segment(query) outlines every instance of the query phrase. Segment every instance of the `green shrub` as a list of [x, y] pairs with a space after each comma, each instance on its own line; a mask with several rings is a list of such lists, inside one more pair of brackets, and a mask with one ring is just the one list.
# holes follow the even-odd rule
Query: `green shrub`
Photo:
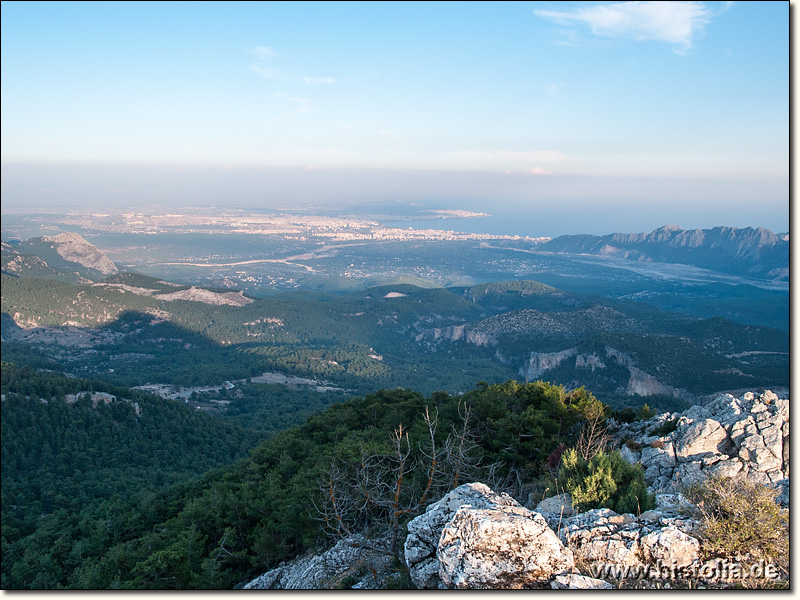
[[609, 508], [618, 513], [632, 513], [637, 514], [655, 507], [655, 497], [647, 492], [643, 468], [639, 465], [632, 465], [623, 459], [618, 450], [610, 453], [599, 452], [586, 462], [573, 448], [564, 453], [559, 474], [559, 485], [570, 494], [574, 506], [581, 511], [597, 508]]
[[648, 404], [645, 403], [640, 409], [639, 414], [640, 420], [644, 421], [648, 420], [652, 418], [658, 414], [654, 409], [650, 408]]
[[685, 490], [685, 495], [697, 508], [701, 521], [700, 535], [703, 549], [711, 557], [722, 557], [740, 559], [748, 558], [753, 561], [763, 561], [777, 565], [784, 575], [788, 575], [789, 539], [789, 514], [775, 503], [776, 489], [751, 482], [743, 477], [728, 478], [712, 477]]

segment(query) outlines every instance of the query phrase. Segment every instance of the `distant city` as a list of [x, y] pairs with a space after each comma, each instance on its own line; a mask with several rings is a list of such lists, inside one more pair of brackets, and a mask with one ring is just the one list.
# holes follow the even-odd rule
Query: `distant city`
[[[84, 215], [69, 215], [61, 221], [65, 224], [112, 233], [137, 234], [189, 233], [198, 234], [245, 234], [275, 236], [304, 241], [314, 238], [339, 241], [378, 240], [386, 241], [429, 240], [463, 241], [468, 240], [524, 240], [530, 242], [545, 242], [551, 238], [464, 232], [444, 229], [384, 226], [376, 217], [344, 216], [324, 216], [280, 213], [264, 214], [210, 211], [198, 214], [184, 213], [148, 214], [140, 212], [128, 212], [119, 214], [99, 213]], [[435, 210], [426, 212], [422, 219], [436, 219], [485, 217], [489, 214], [459, 210]], [[397, 220], [396, 216], [390, 216], [385, 219]]]

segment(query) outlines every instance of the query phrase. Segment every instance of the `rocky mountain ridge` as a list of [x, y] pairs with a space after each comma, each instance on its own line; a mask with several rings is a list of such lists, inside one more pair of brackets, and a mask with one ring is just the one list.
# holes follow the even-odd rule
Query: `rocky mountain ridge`
[[68, 280], [76, 281], [74, 277], [78, 277], [77, 281], [94, 280], [98, 278], [118, 274], [119, 270], [104, 252], [89, 242], [79, 234], [69, 232], [51, 236], [44, 236], [37, 238], [32, 238], [15, 245], [3, 243], [2, 247], [3, 261], [3, 270], [11, 274], [37, 276], [67, 276]]
[[667, 225], [648, 233], [617, 233], [600, 236], [584, 234], [560, 236], [542, 245], [540, 249], [546, 252], [573, 254], [586, 254], [602, 257], [687, 264], [703, 267], [711, 267], [724, 271], [788, 281], [789, 249], [789, 234], [777, 234], [763, 227], [753, 228], [716, 227], [711, 229], [684, 230], [677, 225]]

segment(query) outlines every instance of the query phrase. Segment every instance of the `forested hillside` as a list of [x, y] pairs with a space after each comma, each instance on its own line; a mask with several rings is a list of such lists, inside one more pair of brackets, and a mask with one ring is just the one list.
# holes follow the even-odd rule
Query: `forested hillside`
[[30, 359], [29, 345], [81, 376], [101, 378], [119, 385], [167, 384], [181, 386], [211, 385], [278, 372], [361, 393], [384, 387], [412, 387], [428, 394], [441, 388], [451, 392], [468, 390], [475, 378], [497, 383], [513, 378], [530, 381], [541, 378], [573, 387], [588, 385], [603, 399], [617, 404], [632, 396], [666, 395], [692, 401], [696, 395], [749, 386], [782, 386], [788, 384], [788, 333], [779, 330], [743, 325], [720, 318], [704, 320], [659, 310], [645, 304], [569, 292], [528, 281], [485, 284], [469, 288], [429, 289], [399, 284], [350, 293], [297, 292], [253, 300], [229, 290], [200, 290], [132, 274], [117, 274], [100, 283], [77, 285], [52, 280], [3, 274], [3, 335], [5, 356], [18, 362]]
[[53, 373], [43, 373], [2, 363], [2, 516], [3, 588], [14, 587], [48, 588], [63, 580], [95, 550], [124, 535], [126, 525], [113, 519], [123, 506], [147, 506], [169, 486], [245, 456], [263, 435], [153, 395], [92, 380], [69, 378]]
[[[6, 365], [3, 378], [3, 471], [15, 476], [3, 482], [3, 588], [228, 588], [299, 553], [329, 543], [337, 526], [330, 521], [329, 489], [334, 486], [343, 525], [354, 530], [402, 531], [406, 522], [442, 493], [473, 476], [520, 495], [538, 477], [548, 472], [548, 458], [562, 443], [573, 444], [584, 417], [599, 405], [583, 388], [570, 393], [546, 383], [483, 385], [460, 397], [439, 392], [427, 397], [409, 390], [382, 391], [336, 405], [258, 445], [246, 459], [187, 481], [186, 476], [229, 460], [253, 439], [208, 417], [172, 407], [140, 395], [133, 398], [143, 410], [138, 418], [128, 402], [97, 403], [82, 399], [68, 405], [60, 395], [81, 389], [85, 383], [39, 375]], [[345, 507], [365, 468], [380, 481], [375, 493], [393, 481], [400, 497], [388, 494], [363, 511]], [[29, 430], [35, 420], [43, 424], [37, 435]]]

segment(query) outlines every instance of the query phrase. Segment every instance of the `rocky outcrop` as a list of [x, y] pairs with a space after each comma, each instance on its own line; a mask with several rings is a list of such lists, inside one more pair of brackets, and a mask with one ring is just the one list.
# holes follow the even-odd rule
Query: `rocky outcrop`
[[556, 575], [570, 571], [573, 565], [572, 555], [561, 543], [541, 516], [526, 509], [506, 494], [498, 495], [482, 483], [471, 483], [460, 486], [429, 507], [426, 512], [409, 523], [404, 555], [413, 583], [422, 589], [515, 588], [524, 587], [547, 581]]
[[421, 341], [427, 339], [435, 341], [443, 340], [450, 341], [458, 341], [463, 340], [471, 344], [478, 346], [495, 346], [499, 343], [493, 336], [473, 329], [468, 329], [466, 324], [461, 325], [455, 325], [442, 328], [434, 328], [426, 330], [416, 336], [416, 341]]
[[575, 556], [590, 564], [612, 564], [624, 567], [638, 567], [661, 560], [662, 564], [674, 564], [685, 567], [699, 560], [700, 542], [692, 535], [698, 524], [694, 519], [684, 516], [681, 505], [682, 497], [673, 495], [658, 495], [658, 508], [643, 513], [637, 517], [631, 514], [620, 515], [607, 508], [595, 509], [564, 519], [559, 525], [559, 534], [562, 542], [573, 550]]
[[[711, 475], [730, 477], [741, 475], [754, 482], [761, 484], [776, 483], [789, 477], [789, 400], [766, 390], [761, 396], [748, 392], [738, 398], [723, 393], [705, 406], [696, 405], [681, 413], [659, 415], [650, 420], [623, 426], [616, 432], [619, 439], [627, 442], [623, 449], [623, 456], [632, 463], [640, 462], [644, 468], [646, 481], [654, 490], [673, 491]], [[663, 434], [668, 423], [672, 432]]]
[[594, 353], [590, 354], [581, 354], [576, 357], [576, 362], [575, 364], [576, 368], [590, 369], [593, 373], [596, 369], [606, 369], [606, 364]]
[[245, 584], [242, 589], [282, 589], [289, 590], [330, 589], [346, 577], [361, 572], [367, 572], [356, 585], [363, 589], [379, 589], [383, 587], [380, 575], [387, 572], [392, 559], [385, 549], [372, 549], [369, 541], [357, 534], [343, 539], [323, 554], [303, 557], [284, 563]]
[[408, 534], [404, 548], [405, 562], [411, 570], [411, 578], [415, 585], [422, 589], [437, 589], [440, 583], [438, 560], [436, 556], [439, 540], [444, 528], [462, 505], [467, 505], [480, 509], [496, 506], [513, 506], [517, 504], [508, 494], [498, 495], [481, 482], [461, 485], [427, 508], [426, 512], [410, 522], [408, 526]]
[[505, 495], [497, 495], [484, 484], [472, 483], [457, 488], [410, 523], [405, 556], [412, 580], [419, 587], [426, 589], [497, 589], [550, 587], [556, 589], [607, 589], [608, 583], [578, 573], [574, 565], [579, 559], [583, 566], [591, 569], [604, 565], [637, 568], [656, 563], [683, 567], [700, 564], [700, 543], [695, 536], [699, 523], [688, 515], [688, 504], [680, 494], [660, 494], [656, 496], [657, 507], [638, 516], [617, 513], [605, 507], [574, 515], [568, 496], [562, 495], [556, 501], [539, 503], [536, 511], [528, 511]]
[[[133, 409], [137, 418], [141, 415], [142, 411], [138, 403], [125, 398], [120, 398], [107, 392], [79, 392], [72, 394], [67, 394], [63, 397], [66, 404], [74, 404], [83, 398], [92, 402], [92, 408], [97, 409], [101, 402], [106, 405], [121, 401], [130, 405]], [[47, 401], [42, 399], [43, 403], [47, 403]]]
[[672, 395], [678, 397], [684, 397], [680, 390], [674, 387], [658, 381], [656, 377], [647, 373], [636, 367], [629, 367], [630, 377], [624, 392], [629, 395], [633, 395], [648, 396], [656, 394]]
[[443, 530], [437, 549], [439, 572], [443, 587], [451, 589], [520, 589], [551, 580], [556, 574], [569, 572], [574, 565], [572, 553], [560, 541], [540, 515], [520, 506], [500, 506], [494, 508], [476, 509], [470, 506], [462, 506]]
[[521, 367], [519, 371], [519, 375], [524, 378], [525, 382], [530, 382], [540, 378], [542, 374], [549, 370], [556, 368], [564, 361], [569, 358], [577, 355], [577, 348], [571, 348], [559, 352], [549, 353], [531, 352], [528, 362]]
[[199, 302], [212, 305], [244, 306], [253, 302], [253, 300], [244, 296], [242, 291], [218, 293], [202, 288], [197, 288], [192, 286], [188, 289], [164, 294], [155, 295], [154, 298], [167, 301], [184, 300]]
[[78, 234], [74, 233], [63, 233], [55, 236], [45, 236], [41, 238], [43, 242], [52, 244], [53, 248], [64, 260], [76, 263], [105, 275], [118, 274], [118, 269], [110, 259], [101, 251]]

